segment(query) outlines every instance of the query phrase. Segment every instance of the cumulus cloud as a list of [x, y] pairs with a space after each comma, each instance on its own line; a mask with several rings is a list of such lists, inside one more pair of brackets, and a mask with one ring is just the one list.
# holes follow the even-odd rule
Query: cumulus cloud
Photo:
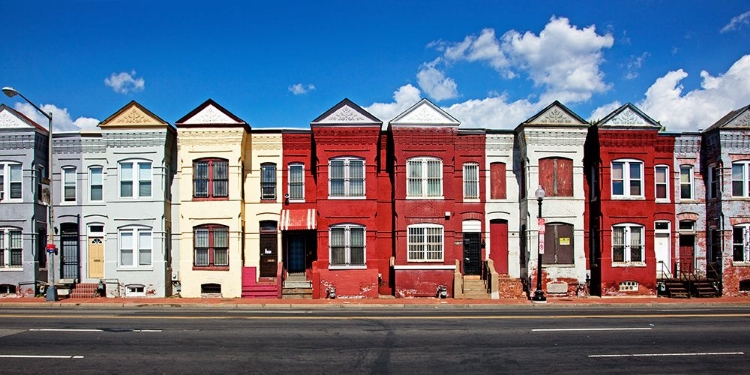
[[738, 30], [746, 25], [750, 24], [750, 11], [741, 14], [737, 16], [732, 18], [729, 23], [724, 26], [720, 31], [720, 33], [726, 33], [734, 30]]
[[[702, 79], [700, 88], [685, 92], [681, 81], [687, 77], [688, 73], [681, 69], [669, 72], [655, 81], [646, 91], [644, 99], [635, 104], [651, 117], [660, 122], [670, 131], [695, 131], [699, 129], [708, 127], [729, 112], [750, 104], [750, 55], [745, 55], [737, 61], [724, 73], [714, 76], [705, 70], [700, 73]], [[610, 108], [616, 107], [614, 102], [595, 110], [590, 118], [597, 119], [610, 112]]]
[[315, 90], [315, 86], [313, 84], [309, 84], [305, 85], [300, 83], [292, 85], [287, 88], [291, 92], [295, 95], [302, 95], [307, 93], [310, 91]]
[[458, 94], [457, 85], [454, 80], [445, 76], [444, 72], [435, 67], [438, 62], [439, 64], [440, 58], [432, 62], [423, 64], [420, 70], [417, 74], [417, 80], [420, 87], [431, 97], [438, 101], [442, 100], [455, 98]]
[[393, 99], [394, 101], [390, 103], [375, 103], [367, 107], [364, 107], [365, 110], [384, 122], [384, 128], [389, 121], [405, 111], [410, 107], [417, 103], [421, 98], [421, 93], [419, 89], [410, 84], [408, 84], [401, 87], [396, 91], [394, 92]]
[[[96, 128], [100, 121], [94, 118], [78, 117], [74, 121], [66, 108], [60, 108], [51, 104], [44, 104], [39, 107], [47, 113], [52, 113], [53, 121], [53, 132], [75, 131], [86, 130], [91, 130]], [[34, 107], [27, 103], [15, 103], [14, 108], [32, 120], [46, 128], [48, 124], [48, 119], [38, 112]]]
[[143, 91], [145, 87], [145, 80], [142, 78], [134, 78], [137, 71], [133, 70], [129, 73], [125, 72], [113, 73], [109, 77], [104, 79], [104, 83], [118, 93], [125, 94], [133, 92]]

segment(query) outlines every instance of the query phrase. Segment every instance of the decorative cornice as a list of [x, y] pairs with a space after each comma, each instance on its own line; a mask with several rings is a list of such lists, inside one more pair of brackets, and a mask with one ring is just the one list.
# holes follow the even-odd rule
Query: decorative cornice
[[116, 125], [163, 125], [156, 121], [151, 117], [140, 111], [137, 107], [133, 106], [127, 110], [121, 115], [112, 120], [109, 124]]
[[574, 124], [573, 118], [559, 108], [554, 107], [548, 111], [538, 118], [531, 123], [535, 124], [561, 125]]
[[185, 121], [184, 124], [239, 124], [239, 123], [212, 105], [210, 105], [205, 108], [190, 118]]

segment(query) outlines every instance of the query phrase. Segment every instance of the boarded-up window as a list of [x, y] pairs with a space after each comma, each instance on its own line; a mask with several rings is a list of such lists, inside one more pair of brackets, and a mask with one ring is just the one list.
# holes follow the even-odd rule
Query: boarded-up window
[[573, 167], [571, 159], [559, 158], [554, 157], [552, 158], [539, 159], [539, 174], [540, 184], [544, 189], [547, 196], [562, 196], [573, 197]]
[[506, 163], [497, 162], [495, 163], [491, 163], [490, 168], [491, 188], [491, 199], [506, 199]]

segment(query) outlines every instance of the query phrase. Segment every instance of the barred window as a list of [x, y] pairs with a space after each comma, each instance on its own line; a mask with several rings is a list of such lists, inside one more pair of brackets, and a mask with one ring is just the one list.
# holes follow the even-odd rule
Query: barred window
[[203, 225], [194, 228], [194, 266], [199, 267], [225, 267], [229, 266], [228, 256], [229, 238], [229, 234], [228, 227], [220, 225]]
[[261, 165], [261, 199], [268, 200], [276, 200], [276, 164], [270, 163], [265, 163]]
[[330, 244], [330, 266], [365, 266], [365, 227], [357, 225], [336, 225], [329, 228]]
[[643, 226], [632, 224], [615, 225], [612, 229], [612, 261], [616, 263], [644, 262], [643, 252], [644, 248], [643, 243], [643, 237], [644, 231]]
[[443, 194], [442, 187], [443, 170], [442, 169], [442, 160], [436, 158], [426, 157], [421, 157], [407, 160], [407, 197], [418, 197], [441, 198]]
[[443, 261], [443, 227], [439, 225], [429, 224], [410, 225], [407, 229], [408, 236], [407, 241], [408, 253], [407, 260], [411, 262], [439, 262]]
[[476, 163], [466, 163], [463, 167], [464, 196], [464, 199], [479, 199], [479, 165]]
[[289, 164], [289, 185], [288, 187], [289, 197], [290, 200], [304, 200], [304, 165], [300, 164]]
[[224, 159], [200, 159], [193, 162], [193, 198], [224, 198], [228, 197], [228, 161]]
[[10, 228], [0, 228], [0, 268], [22, 267], [22, 255], [23, 249], [22, 232], [20, 229]]
[[365, 174], [364, 169], [365, 167], [364, 160], [356, 158], [344, 157], [331, 159], [329, 162], [329, 197], [365, 197]]

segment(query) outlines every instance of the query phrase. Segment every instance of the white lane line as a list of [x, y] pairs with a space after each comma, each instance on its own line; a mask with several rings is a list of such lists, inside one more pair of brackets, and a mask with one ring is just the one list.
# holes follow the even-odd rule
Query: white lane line
[[29, 329], [29, 331], [36, 332], [101, 332], [104, 330], [100, 329]]
[[589, 355], [588, 358], [604, 358], [627, 357], [657, 357], [680, 356], [709, 356], [732, 355], [744, 355], [744, 352], [700, 352], [698, 353], [652, 353], [630, 354], [623, 354], [601, 355]]
[[159, 333], [163, 331], [160, 329], [136, 329], [132, 331], [134, 332], [138, 332], [151, 333]]
[[85, 356], [63, 355], [0, 355], [0, 358], [16, 358], [39, 359], [81, 359]]
[[614, 327], [609, 328], [570, 328], [548, 329], [532, 329], [532, 332], [554, 332], [575, 331], [617, 331], [640, 330], [650, 330], [653, 328], [647, 327], [634, 328]]

